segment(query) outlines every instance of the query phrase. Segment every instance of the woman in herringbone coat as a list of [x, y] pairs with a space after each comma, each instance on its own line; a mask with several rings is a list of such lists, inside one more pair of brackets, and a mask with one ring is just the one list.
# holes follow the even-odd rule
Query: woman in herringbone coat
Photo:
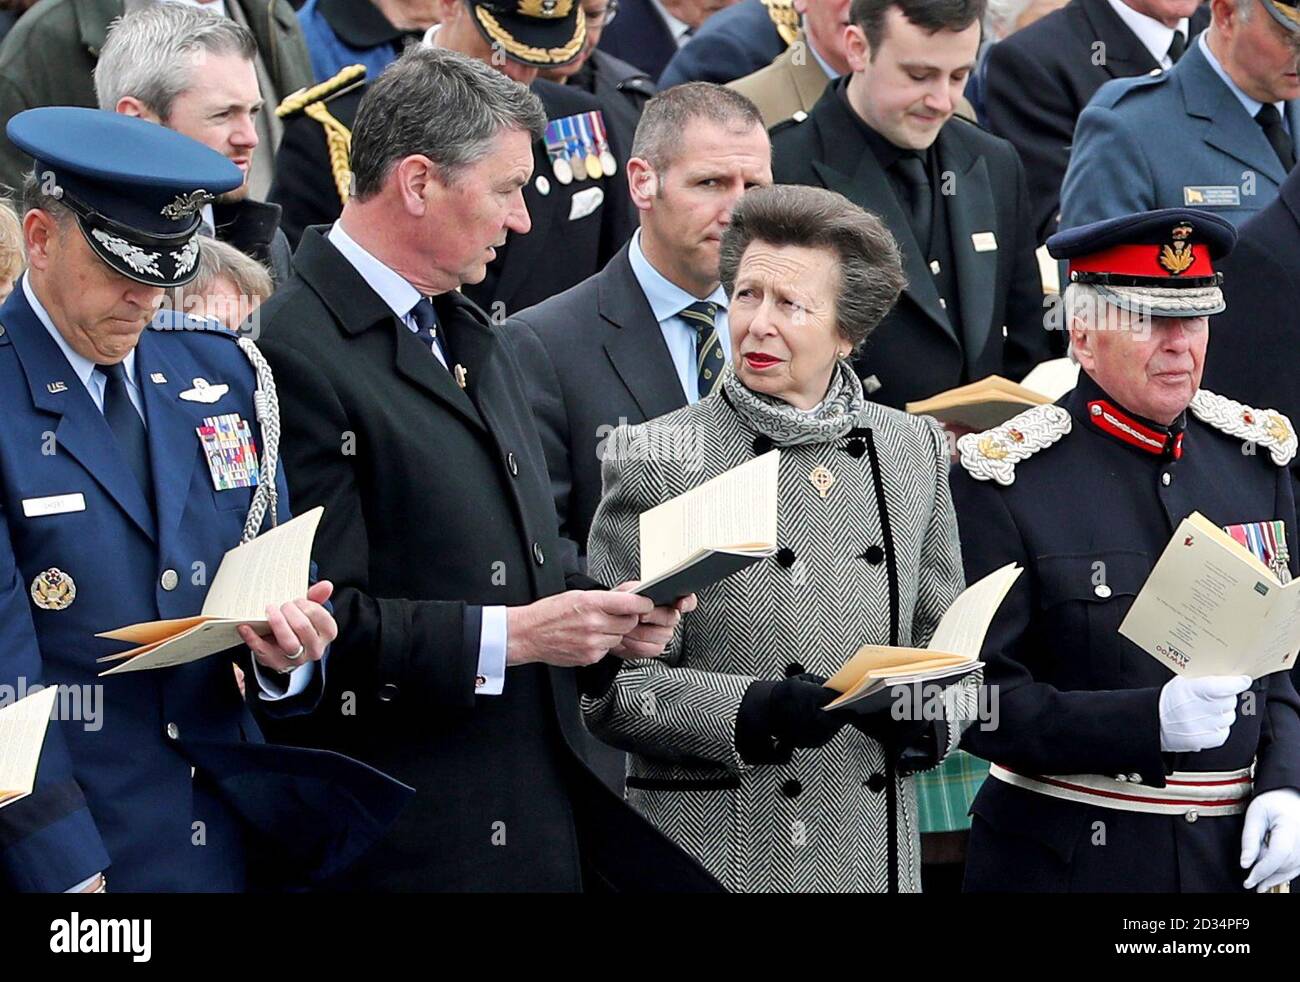
[[780, 449], [777, 554], [701, 591], [662, 659], [624, 661], [606, 689], [582, 700], [587, 725], [598, 737], [629, 752], [628, 799], [732, 891], [918, 891], [921, 867], [913, 773], [936, 765], [953, 750], [974, 709], [976, 677], [949, 691], [942, 719], [895, 719], [889, 711], [845, 725], [844, 714], [820, 710], [836, 694], [820, 685], [865, 643], [922, 647], [964, 583], [948, 479], [948, 444], [936, 423], [868, 403], [847, 358], [895, 301], [903, 282], [897, 247], [881, 222], [833, 192], [805, 187], [776, 187], [748, 192], [735, 211], [721, 247], [733, 362], [712, 394], [686, 409], [611, 434], [603, 461], [604, 494], [588, 539], [590, 573], [606, 582], [623, 582], [639, 575], [639, 514], [775, 447]]

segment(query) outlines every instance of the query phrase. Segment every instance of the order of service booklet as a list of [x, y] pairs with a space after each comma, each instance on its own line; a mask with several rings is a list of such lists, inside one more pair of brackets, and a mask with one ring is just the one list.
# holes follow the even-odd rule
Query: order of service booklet
[[30, 795], [34, 787], [43, 744], [58, 691], [58, 686], [52, 686], [26, 696], [0, 709], [0, 809]]
[[98, 659], [99, 663], [117, 661], [121, 663], [99, 674], [104, 675], [169, 667], [191, 662], [244, 643], [237, 626], [246, 624], [263, 637], [271, 632], [265, 615], [268, 604], [278, 605], [305, 596], [309, 585], [311, 549], [323, 509], [320, 505], [228, 551], [223, 558], [198, 616], [130, 625], [95, 636], [134, 643], [138, 647]]
[[780, 450], [773, 449], [639, 515], [640, 570], [641, 581], [635, 593], [651, 598], [658, 605], [670, 604], [776, 553]]
[[1260, 559], [1197, 511], [1182, 521], [1151, 572], [1119, 628], [1119, 632], [1177, 674], [1195, 678], [1213, 675], [1248, 675], [1254, 679], [1293, 667], [1300, 644], [1300, 579], [1284, 584]]
[[951, 685], [982, 666], [978, 658], [989, 627], [999, 607], [1023, 570], [1016, 564], [1007, 564], [984, 577], [964, 590], [943, 615], [926, 649], [870, 645], [862, 646], [824, 685], [842, 694], [823, 708], [830, 710], [852, 707], [854, 712], [867, 714], [888, 708], [894, 686], [921, 682], [941, 686]]
[[1077, 385], [1079, 366], [1066, 357], [1046, 361], [1038, 365], [1018, 384], [996, 374], [944, 392], [924, 400], [906, 404], [907, 412], [916, 415], [929, 415], [943, 423], [956, 424], [978, 432], [997, 426], [1031, 406], [1053, 403]]

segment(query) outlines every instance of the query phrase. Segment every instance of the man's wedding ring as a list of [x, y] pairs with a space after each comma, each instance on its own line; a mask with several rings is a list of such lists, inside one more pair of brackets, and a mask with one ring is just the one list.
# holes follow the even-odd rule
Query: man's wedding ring
[[306, 646], [300, 644], [296, 652], [285, 656], [290, 660], [296, 660], [302, 657]]

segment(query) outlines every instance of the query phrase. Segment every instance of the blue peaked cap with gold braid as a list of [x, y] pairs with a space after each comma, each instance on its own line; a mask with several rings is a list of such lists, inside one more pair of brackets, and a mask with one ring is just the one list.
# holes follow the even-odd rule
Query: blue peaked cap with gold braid
[[34, 175], [44, 190], [74, 212], [81, 230], [92, 249], [107, 265], [128, 278], [152, 286], [170, 287], [187, 283], [197, 272], [202, 207], [217, 195], [236, 189], [244, 182], [243, 171], [220, 154], [190, 138], [152, 122], [105, 111], [75, 107], [46, 107], [23, 111], [10, 119], [5, 131], [13, 144], [34, 158]]

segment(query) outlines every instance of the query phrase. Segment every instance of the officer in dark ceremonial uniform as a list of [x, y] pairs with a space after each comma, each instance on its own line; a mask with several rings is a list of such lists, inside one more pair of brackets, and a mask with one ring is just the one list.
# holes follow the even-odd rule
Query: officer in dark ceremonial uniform
[[[636, 227], [622, 169], [630, 146], [617, 148], [600, 101], [585, 92], [536, 77], [540, 69], [560, 67], [579, 57], [586, 39], [585, 17], [577, 0], [560, 0], [539, 12], [534, 0], [442, 0], [443, 20], [425, 36], [424, 44], [457, 51], [480, 60], [528, 86], [542, 99], [550, 125], [545, 138], [534, 143], [534, 174], [524, 193], [532, 228], [525, 234], [512, 233], [481, 283], [465, 286], [464, 294], [497, 319], [557, 294], [600, 270], [631, 236]], [[358, 73], [352, 68], [318, 88], [320, 96], [294, 94], [278, 112], [287, 119], [270, 198], [283, 207], [282, 227], [295, 245], [306, 227], [335, 221], [349, 195], [348, 157], [352, 127], [366, 88], [354, 86]], [[329, 120], [315, 107], [324, 99]]]
[[[238, 891], [254, 886], [297, 886], [338, 871], [380, 835], [410, 791], [346, 757], [264, 745], [249, 706], [276, 718], [311, 711], [323, 693], [326, 647], [336, 635], [328, 582], [315, 583], [298, 599], [268, 608], [269, 636], [238, 628], [246, 646], [177, 666], [102, 676], [101, 658], [123, 651], [122, 643], [95, 636], [121, 626], [198, 615], [225, 552], [290, 516], [284, 479], [274, 465], [279, 430], [274, 382], [254, 343], [206, 322], [154, 311], [165, 290], [192, 280], [201, 261], [200, 211], [214, 196], [241, 186], [244, 176], [232, 162], [188, 137], [140, 119], [83, 108], [55, 107], [21, 112], [6, 125], [9, 140], [36, 161], [24, 192], [24, 241], [29, 268], [0, 311], [0, 657], [0, 703], [43, 685], [60, 688], [31, 794], [0, 810], [0, 891], [120, 891]], [[239, 690], [231, 661], [243, 666], [247, 702]]]
[[1271, 410], [1258, 410], [1199, 388], [1210, 316], [1224, 309], [1215, 261], [1231, 249], [1236, 235], [1228, 221], [1195, 209], [1166, 209], [1099, 222], [1057, 234], [1047, 241], [1052, 256], [1070, 263], [1064, 310], [1074, 356], [1081, 366], [1078, 386], [1055, 405], [1033, 407], [994, 429], [961, 437], [952, 482], [968, 582], [1012, 562], [1024, 568], [993, 622], [982, 652], [996, 715], [966, 732], [963, 747], [992, 762], [991, 774], [976, 797], [965, 884], [968, 890], [1193, 892], [1272, 888], [1300, 874], [1300, 703], [1290, 674], [1179, 676], [1117, 631], [1179, 524], [1195, 511], [1240, 540], [1264, 543], [1255, 553], [1284, 579], [1296, 570], [1296, 509], [1287, 467], [1298, 447], [1291, 421]]

